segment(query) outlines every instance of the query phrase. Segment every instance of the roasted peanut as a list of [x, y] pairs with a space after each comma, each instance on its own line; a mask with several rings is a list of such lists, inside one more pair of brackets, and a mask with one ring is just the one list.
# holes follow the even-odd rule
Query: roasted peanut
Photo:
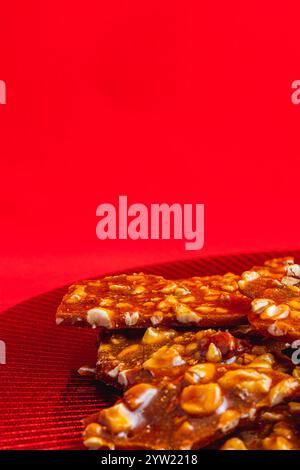
[[286, 305], [283, 304], [279, 305], [272, 305], [268, 307], [260, 314], [260, 318], [264, 320], [272, 319], [276, 320], [281, 319], [283, 319], [289, 316], [290, 312], [289, 307]]
[[188, 307], [186, 305], [178, 303], [175, 307], [174, 307], [177, 320], [181, 323], [198, 323], [201, 319], [201, 317], [194, 312]]
[[152, 355], [148, 360], [144, 362], [143, 367], [147, 370], [154, 370], [174, 368], [175, 367], [184, 365], [185, 361], [178, 352], [178, 350], [173, 346], [168, 347], [164, 346], [158, 350], [154, 353]]
[[108, 427], [109, 430], [114, 434], [121, 432], [127, 432], [135, 426], [136, 422], [136, 417], [123, 403], [119, 403], [109, 408], [105, 409], [101, 412], [101, 423]]
[[111, 328], [113, 323], [112, 324], [113, 313], [111, 310], [103, 308], [96, 307], [89, 310], [88, 309], [87, 316], [87, 320], [89, 324], [93, 327], [100, 326]]
[[221, 446], [221, 450], [247, 450], [247, 449], [244, 443], [241, 439], [235, 437], [226, 441], [222, 447]]
[[145, 383], [141, 383], [134, 386], [130, 389], [124, 394], [124, 400], [130, 410], [134, 411], [138, 408], [142, 408], [146, 407], [155, 396], [158, 392], [158, 388], [149, 384]]
[[191, 415], [199, 416], [208, 415], [216, 411], [218, 407], [222, 404], [222, 393], [221, 389], [218, 384], [214, 383], [210, 383], [203, 385], [191, 385], [186, 387], [183, 391], [180, 398], [180, 405], [184, 411]]
[[220, 416], [218, 428], [224, 433], [226, 433], [233, 429], [238, 425], [240, 418], [240, 414], [238, 411], [231, 409], [224, 411], [224, 413]]
[[287, 379], [285, 379], [281, 381], [273, 387], [271, 389], [268, 396], [270, 405], [274, 406], [280, 403], [295, 390], [299, 387], [299, 381], [295, 379], [291, 378]]
[[186, 372], [185, 375], [185, 379], [188, 383], [193, 384], [195, 384], [199, 382], [204, 383], [206, 383], [210, 381], [214, 378], [215, 372], [215, 368], [214, 364], [210, 363], [206, 363], [202, 364], [198, 364], [189, 368]]
[[132, 356], [136, 354], [141, 351], [142, 351], [142, 346], [139, 344], [133, 344], [123, 349], [118, 355], [118, 359], [122, 360], [130, 356]]
[[254, 299], [251, 304], [252, 310], [253, 312], [257, 314], [261, 314], [266, 308], [274, 304], [274, 301], [267, 299], [261, 298], [257, 298], [259, 299]]
[[218, 347], [213, 343], [210, 343], [206, 355], [206, 360], [209, 362], [217, 363], [221, 361], [222, 357], [222, 354]]
[[291, 442], [289, 442], [286, 438], [279, 436], [273, 436], [263, 439], [262, 444], [264, 449], [267, 450], [288, 450], [292, 449], [293, 446]]
[[267, 393], [271, 387], [272, 381], [266, 374], [257, 371], [252, 369], [239, 369], [237, 370], [229, 371], [224, 374], [218, 381], [221, 386], [226, 389], [235, 389], [252, 394], [258, 394]]
[[146, 331], [143, 337], [142, 342], [145, 344], [157, 344], [166, 342], [170, 339], [174, 337], [176, 335], [176, 331], [171, 329], [166, 329], [166, 330], [150, 327], [146, 330]]

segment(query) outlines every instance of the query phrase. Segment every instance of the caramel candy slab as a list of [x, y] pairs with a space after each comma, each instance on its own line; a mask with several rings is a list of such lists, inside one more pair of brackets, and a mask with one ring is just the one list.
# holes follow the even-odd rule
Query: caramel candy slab
[[84, 444], [91, 449], [151, 449], [168, 450], [199, 449], [223, 437], [247, 421], [253, 421], [257, 413], [263, 409], [270, 409], [300, 392], [300, 381], [290, 376], [267, 368], [245, 367], [234, 365], [204, 363], [186, 368], [185, 373], [173, 380], [140, 383], [127, 390], [122, 398], [114, 406], [102, 410], [87, 420], [84, 435]]
[[252, 279], [246, 273], [247, 280], [244, 273], [239, 283], [241, 291], [253, 299], [248, 317], [251, 324], [259, 333], [269, 336], [275, 337], [281, 341], [292, 341], [300, 338], [300, 265], [294, 264], [287, 265], [283, 276], [273, 279], [269, 277], [265, 277], [259, 274]]
[[[237, 285], [237, 276], [230, 274], [222, 276], [212, 276], [212, 288], [207, 277], [183, 280], [168, 280], [160, 276], [141, 274], [123, 275], [109, 276], [99, 280], [81, 281], [71, 286], [58, 308], [56, 318], [57, 324], [87, 325], [94, 327], [103, 327], [107, 329], [138, 328], [146, 328], [150, 326], [196, 326], [200, 328], [236, 325], [247, 321], [247, 313], [250, 306], [250, 300], [239, 292]], [[233, 291], [229, 292], [231, 284]]]
[[125, 389], [138, 382], [154, 380], [160, 377], [168, 377], [173, 378], [179, 375], [186, 367], [202, 362], [211, 362], [216, 363], [228, 361], [232, 362], [243, 353], [251, 349], [250, 345], [245, 341], [234, 338], [229, 332], [210, 330], [188, 331], [178, 331], [165, 327], [149, 327], [144, 333], [139, 330], [120, 334], [104, 334], [100, 343], [96, 372], [96, 378], [108, 384]]

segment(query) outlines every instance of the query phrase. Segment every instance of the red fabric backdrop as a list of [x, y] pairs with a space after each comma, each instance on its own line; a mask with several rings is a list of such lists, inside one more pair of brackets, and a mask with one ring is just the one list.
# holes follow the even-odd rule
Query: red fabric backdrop
[[24, 2], [13, 0], [0, 4], [0, 78], [7, 84], [7, 105], [0, 105], [0, 202], [1, 208], [0, 255], [1, 308], [77, 278], [149, 263], [200, 255], [194, 252], [186, 252], [181, 241], [98, 241], [95, 234], [95, 207], [102, 202], [116, 202], [119, 194], [127, 194], [130, 202], [204, 203], [206, 207], [205, 246], [201, 255], [251, 251], [299, 248], [299, 129], [300, 107], [291, 103], [291, 82], [300, 78], [299, 21], [300, 6], [298, 1], [279, 3], [258, 1], [200, 2], [119, 0], [76, 2], [56, 0], [49, 2], [34, 0]]

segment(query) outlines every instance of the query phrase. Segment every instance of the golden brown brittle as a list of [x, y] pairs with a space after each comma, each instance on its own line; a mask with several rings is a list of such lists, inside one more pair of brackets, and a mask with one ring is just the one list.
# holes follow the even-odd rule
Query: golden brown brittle
[[84, 444], [91, 449], [197, 449], [203, 447], [233, 431], [241, 423], [254, 420], [257, 413], [264, 409], [269, 409], [298, 394], [300, 390], [300, 382], [296, 379], [268, 368], [254, 367], [244, 367], [236, 365], [205, 363], [185, 368], [184, 373], [172, 380], [139, 383], [126, 391], [123, 397], [112, 407], [102, 410], [87, 420], [84, 436]]
[[250, 351], [251, 347], [247, 342], [235, 338], [228, 332], [211, 330], [189, 331], [178, 331], [165, 327], [149, 328], [145, 331], [140, 331], [109, 334], [104, 334], [99, 345], [96, 373], [96, 378], [109, 384], [125, 389], [134, 384], [146, 380], [154, 380], [160, 377], [168, 377], [173, 378], [178, 375], [188, 366], [196, 365], [201, 362], [210, 362], [214, 363], [234, 361], [245, 352]]
[[238, 276], [229, 273], [223, 276], [217, 276], [179, 280], [168, 280], [160, 276], [141, 274], [109, 276], [99, 280], [81, 281], [71, 286], [68, 292], [64, 297], [57, 311], [57, 324], [61, 323], [82, 325], [99, 326], [109, 329], [132, 328], [145, 328], [149, 326], [196, 326], [200, 328], [236, 325], [245, 322], [250, 304], [250, 300], [239, 292], [237, 282]]

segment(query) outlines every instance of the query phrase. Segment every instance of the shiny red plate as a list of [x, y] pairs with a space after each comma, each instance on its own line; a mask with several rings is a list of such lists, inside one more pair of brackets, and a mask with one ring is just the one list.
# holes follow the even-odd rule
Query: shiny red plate
[[[76, 371], [82, 364], [94, 364], [96, 356], [96, 332], [88, 329], [55, 326], [55, 311], [67, 288], [63, 287], [43, 294], [21, 303], [1, 314], [0, 340], [6, 343], [6, 364], [0, 364], [0, 449], [82, 449], [81, 437], [82, 429], [81, 420], [102, 407], [113, 404], [118, 394], [111, 388], [101, 384], [95, 384], [92, 380], [78, 376]], [[130, 270], [163, 275], [171, 278], [210, 274], [224, 273], [228, 271], [239, 273], [255, 264], [260, 264], [265, 260], [270, 258], [291, 255], [300, 261], [300, 251], [295, 252], [278, 252], [205, 258], [161, 264]]]

